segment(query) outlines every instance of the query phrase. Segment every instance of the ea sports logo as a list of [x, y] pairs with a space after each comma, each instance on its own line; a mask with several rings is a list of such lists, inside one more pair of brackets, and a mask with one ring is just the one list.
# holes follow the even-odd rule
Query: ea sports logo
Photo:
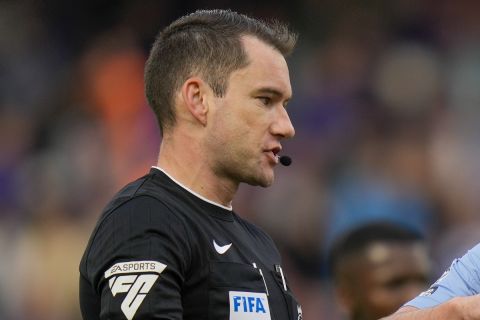
[[167, 266], [165, 264], [155, 261], [132, 261], [116, 263], [103, 274], [108, 281], [113, 297], [115, 297], [119, 294], [127, 293], [126, 294], [121, 304], [121, 309], [127, 319], [132, 320], [143, 301], [160, 275]]

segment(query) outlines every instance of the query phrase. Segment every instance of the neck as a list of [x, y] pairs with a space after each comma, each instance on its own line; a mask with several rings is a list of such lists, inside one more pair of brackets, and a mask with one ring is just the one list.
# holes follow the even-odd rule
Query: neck
[[173, 135], [169, 137], [167, 135], [163, 140], [161, 146], [157, 166], [164, 170], [177, 181], [189, 189], [209, 200], [224, 206], [230, 207], [234, 196], [238, 188], [238, 184], [228, 179], [219, 177], [213, 170], [203, 149], [196, 139], [183, 139], [179, 138], [173, 139]]

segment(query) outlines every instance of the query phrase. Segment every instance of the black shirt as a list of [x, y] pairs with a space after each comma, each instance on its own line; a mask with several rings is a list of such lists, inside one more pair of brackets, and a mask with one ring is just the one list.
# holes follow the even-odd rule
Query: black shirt
[[129, 184], [116, 195], [105, 209], [92, 234], [80, 265], [80, 304], [84, 320], [109, 319], [196, 319], [264, 320], [301, 319], [301, 309], [295, 300], [289, 288], [280, 265], [280, 256], [271, 238], [259, 228], [241, 218], [232, 211], [204, 200], [176, 183], [160, 170], [152, 168], [149, 174]]

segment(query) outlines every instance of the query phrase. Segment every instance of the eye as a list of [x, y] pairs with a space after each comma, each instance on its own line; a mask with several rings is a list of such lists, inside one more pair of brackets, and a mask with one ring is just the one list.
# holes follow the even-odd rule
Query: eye
[[257, 97], [257, 99], [259, 99], [262, 103], [263, 104], [267, 106], [271, 104], [272, 100], [270, 97], [262, 96], [261, 97]]

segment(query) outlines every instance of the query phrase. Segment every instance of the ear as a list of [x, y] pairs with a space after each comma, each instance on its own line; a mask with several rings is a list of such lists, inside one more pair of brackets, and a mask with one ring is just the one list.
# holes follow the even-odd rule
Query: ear
[[205, 126], [207, 122], [208, 104], [207, 96], [209, 87], [201, 78], [197, 77], [191, 77], [186, 80], [182, 86], [181, 91], [182, 97], [187, 108], [191, 115], [198, 121]]

